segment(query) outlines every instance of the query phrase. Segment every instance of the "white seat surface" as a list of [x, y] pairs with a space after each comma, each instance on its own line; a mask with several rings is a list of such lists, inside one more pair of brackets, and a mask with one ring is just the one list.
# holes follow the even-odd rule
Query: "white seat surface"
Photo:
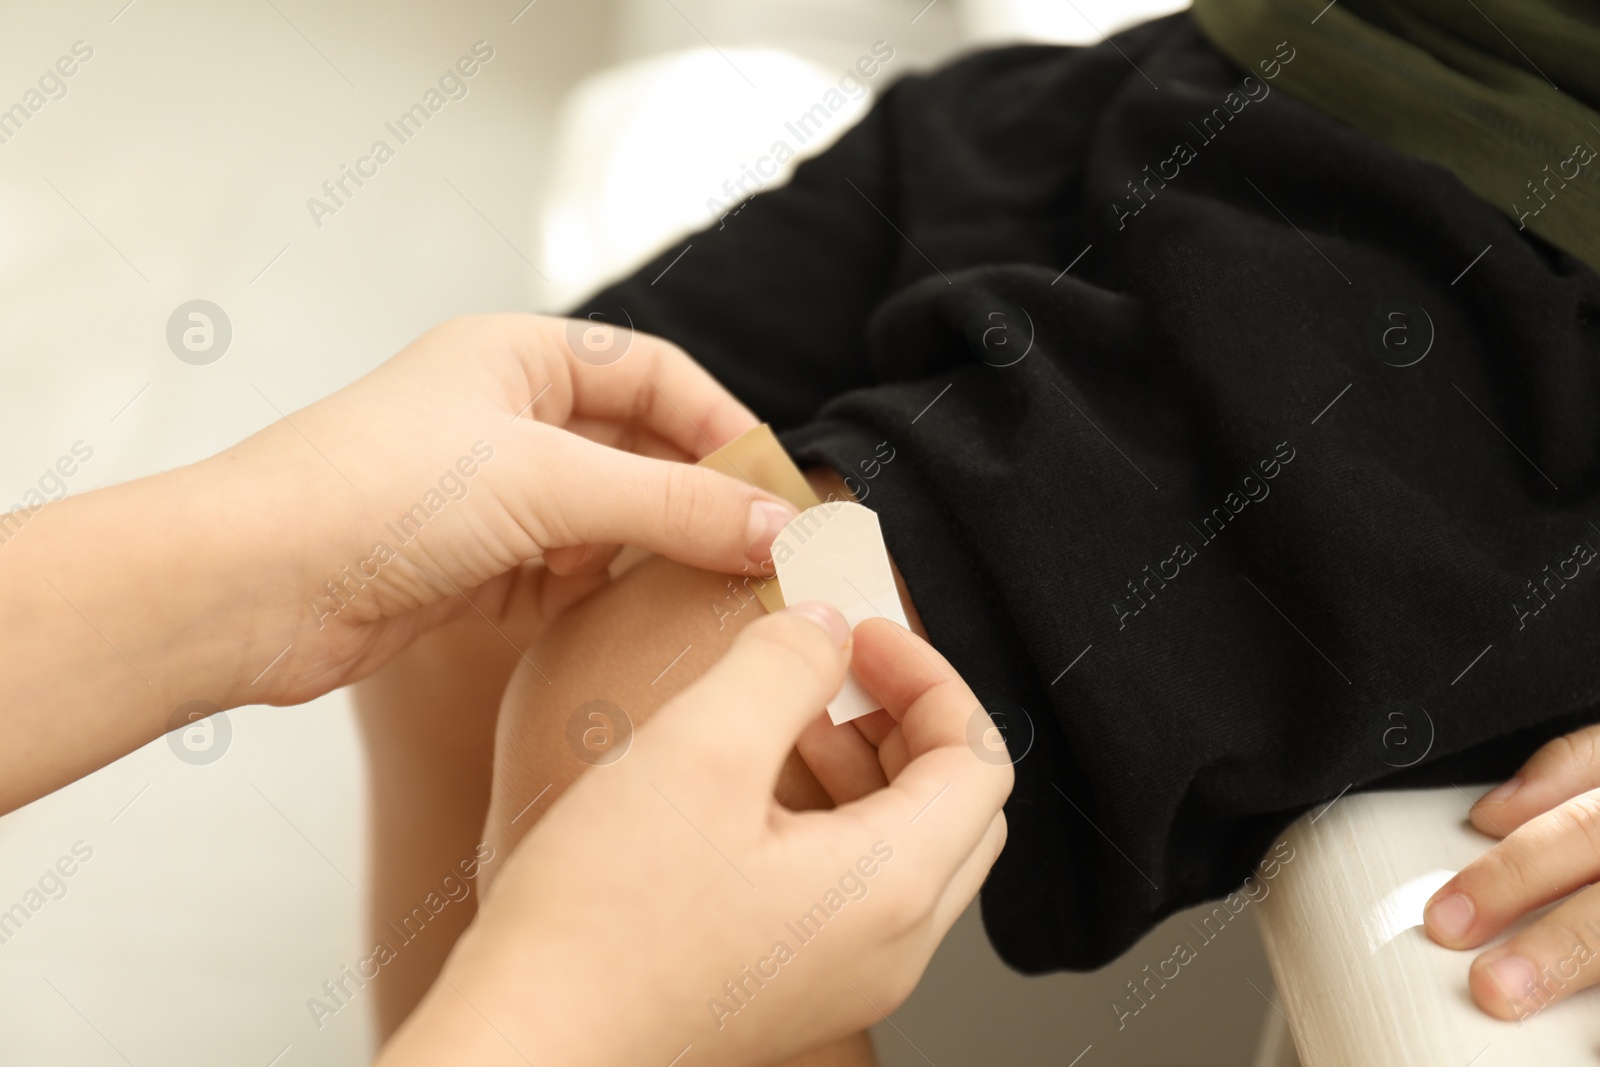
[[1470, 785], [1439, 790], [1348, 795], [1303, 817], [1286, 833], [1296, 855], [1281, 871], [1258, 913], [1284, 1010], [1304, 1067], [1359, 1064], [1363, 1067], [1517, 1067], [1534, 1064], [1551, 1067], [1596, 1063], [1600, 1038], [1600, 992], [1590, 989], [1519, 1024], [1494, 1020], [1473, 1006], [1466, 975], [1474, 953], [1450, 951], [1431, 942], [1420, 926], [1424, 903], [1446, 879], [1494, 843], [1467, 823], [1468, 809], [1485, 788]]

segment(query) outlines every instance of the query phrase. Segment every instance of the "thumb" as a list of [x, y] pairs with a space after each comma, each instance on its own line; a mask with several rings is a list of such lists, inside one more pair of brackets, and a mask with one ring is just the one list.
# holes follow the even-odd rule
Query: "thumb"
[[772, 541], [798, 511], [791, 505], [747, 483], [702, 467], [637, 455], [604, 446], [559, 429], [533, 424], [530, 429], [550, 436], [538, 453], [542, 499], [530, 502], [539, 524], [553, 539], [544, 549], [587, 544], [627, 544], [694, 566], [726, 573], [768, 574]]
[[671, 740], [692, 746], [720, 780], [730, 779], [770, 797], [780, 771], [797, 738], [839, 688], [845, 675], [850, 637], [849, 625], [837, 609], [822, 602], [796, 604], [758, 620], [742, 631], [722, 659], [671, 702], [671, 708], [656, 718]]

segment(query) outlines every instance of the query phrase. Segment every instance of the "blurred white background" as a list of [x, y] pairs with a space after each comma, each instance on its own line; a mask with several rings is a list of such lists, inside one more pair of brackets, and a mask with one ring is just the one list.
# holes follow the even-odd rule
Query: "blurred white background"
[[[203, 458], [359, 376], [441, 318], [495, 309], [554, 311], [709, 220], [708, 204], [879, 40], [894, 50], [872, 87], [984, 44], [1027, 39], [1079, 43], [1181, 5], [1164, 0], [520, 0], [323, 6], [295, 0], [210, 4], [189, 0], [72, 0], [0, 9], [0, 110], [20, 101], [76, 42], [93, 54], [0, 145], [0, 504], [5, 511], [80, 441], [94, 453], [66, 487], [78, 493]], [[372, 1055], [367, 1016], [351, 1009], [316, 1027], [305, 1001], [361, 951], [358, 886], [366, 884], [364, 770], [347, 701], [339, 693], [302, 708], [232, 711], [227, 749], [211, 764], [186, 763], [164, 740], [0, 821], [0, 910], [18, 901], [80, 840], [93, 855], [0, 951], [0, 1065], [354, 1065]], [[1236, 924], [1121, 1032], [1111, 1005], [1145, 964], [1168, 956], [1173, 938], [1160, 934], [1099, 975], [1023, 980], [1004, 971], [969, 913], [935, 961], [926, 984], [876, 1037], [885, 1065], [1064, 1064], [1115, 1064], [1220, 1065], [1247, 1062], [1268, 1005], [1246, 982], [1271, 990], [1253, 922]], [[386, 129], [480, 41], [494, 52], [465, 87], [332, 213], [315, 219], [306, 202], [358, 161]], [[201, 367], [175, 359], [165, 335], [174, 308], [198, 298], [222, 307], [233, 334], [222, 358]], [[852, 100], [804, 148], [812, 151], [842, 132], [870, 103]]]

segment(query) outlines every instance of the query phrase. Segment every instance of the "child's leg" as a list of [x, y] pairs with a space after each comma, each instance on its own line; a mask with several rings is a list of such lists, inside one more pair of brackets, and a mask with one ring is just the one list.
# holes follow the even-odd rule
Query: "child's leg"
[[[729, 590], [729, 578], [650, 558], [620, 577], [614, 584], [567, 612], [548, 631], [534, 657], [550, 681], [519, 663], [502, 703], [496, 750], [496, 782], [485, 836], [499, 857], [507, 852], [560, 793], [582, 773], [617, 734], [616, 712], [590, 701], [608, 701], [637, 726], [721, 656], [739, 630], [764, 611], [747, 591], [742, 599]], [[792, 808], [829, 806], [828, 796], [803, 762], [793, 755], [776, 788], [779, 801]], [[876, 1063], [868, 1036], [860, 1033], [795, 1061], [810, 1067], [854, 1067]], [[479, 877], [486, 888], [496, 865], [491, 863]], [[594, 730], [586, 747], [583, 731]], [[603, 764], [592, 773], [606, 773]]]
[[[473, 612], [424, 636], [353, 691], [369, 760], [372, 833], [372, 860], [367, 898], [369, 937], [396, 947], [396, 953], [371, 983], [378, 1040], [386, 1040], [412, 1010], [435, 979], [450, 949], [476, 913], [476, 893], [452, 900], [430, 919], [417, 937], [401, 946], [389, 923], [399, 924], [433, 892], [441, 897], [471, 883], [461, 877], [460, 862], [473, 860], [489, 803], [496, 713], [518, 652]], [[446, 874], [457, 878], [446, 891], [439, 888]]]
[[[632, 725], [637, 726], [719, 659], [739, 630], [764, 613], [754, 596], [732, 579], [652, 557], [632, 568], [606, 588], [569, 610], [545, 635], [533, 655], [545, 677], [523, 664], [513, 673], [502, 703], [495, 755], [495, 782], [485, 837], [499, 855], [507, 853], [564, 789], [593, 765], [603, 774], [607, 748]], [[825, 792], [798, 756], [792, 754], [776, 791], [780, 801], [794, 809], [832, 806]], [[487, 887], [492, 865], [479, 876]]]

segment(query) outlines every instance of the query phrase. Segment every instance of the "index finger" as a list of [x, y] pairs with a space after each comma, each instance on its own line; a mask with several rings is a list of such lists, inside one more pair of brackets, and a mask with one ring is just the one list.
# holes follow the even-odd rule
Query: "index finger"
[[856, 627], [853, 667], [856, 676], [900, 724], [908, 761], [886, 788], [848, 806], [881, 825], [906, 827], [902, 833], [925, 839], [930, 857], [946, 865], [951, 875], [981, 842], [1012, 789], [1014, 774], [1010, 761], [983, 760], [967, 743], [967, 724], [979, 704], [971, 690], [933, 646], [888, 620], [872, 619]]
[[679, 346], [648, 333], [580, 320], [550, 320], [560, 325], [560, 340], [571, 376], [575, 417], [636, 422], [698, 460], [758, 424], [756, 417]]

